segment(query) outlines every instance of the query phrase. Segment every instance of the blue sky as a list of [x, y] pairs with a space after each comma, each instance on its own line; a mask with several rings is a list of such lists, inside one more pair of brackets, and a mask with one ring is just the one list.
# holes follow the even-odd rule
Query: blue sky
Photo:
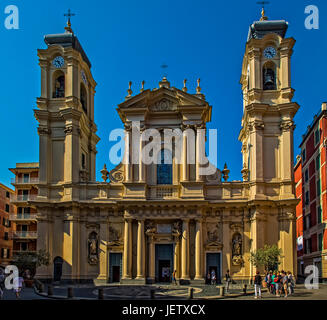
[[[195, 92], [196, 79], [200, 77], [202, 90], [213, 109], [212, 121], [207, 128], [218, 128], [218, 167], [222, 168], [226, 161], [231, 172], [230, 179], [241, 180], [241, 145], [237, 139], [241, 127], [242, 107], [241, 87], [239, 83], [242, 61], [249, 25], [260, 17], [260, 8], [255, 1], [173, 0], [159, 0], [79, 1], [71, 0], [43, 1], [1, 0], [0, 5], [0, 34], [3, 48], [0, 52], [1, 70], [0, 84], [1, 122], [0, 131], [1, 137], [0, 182], [9, 185], [12, 174], [8, 171], [8, 167], [14, 167], [16, 162], [38, 162], [38, 145], [37, 124], [32, 111], [36, 105], [36, 99], [40, 94], [40, 73], [37, 56], [37, 49], [46, 47], [43, 35], [63, 32], [66, 20], [63, 14], [69, 8], [78, 15], [72, 19], [73, 28], [92, 63], [92, 72], [98, 84], [95, 105], [95, 118], [101, 139], [98, 145], [97, 166], [97, 176], [100, 181], [100, 171], [105, 162], [111, 168], [108, 158], [110, 145], [108, 139], [110, 130], [122, 127], [115, 109], [125, 98], [129, 80], [133, 81], [134, 93], [139, 92], [141, 80], [146, 80], [146, 88], [156, 88], [163, 72], [160, 67], [164, 62], [169, 66], [167, 73], [172, 86], [182, 88], [184, 78], [188, 79], [189, 92]], [[326, 100], [327, 74], [326, 62], [327, 6], [325, 0], [296, 1], [272, 0], [266, 11], [269, 19], [286, 19], [289, 23], [288, 36], [296, 39], [292, 64], [292, 86], [296, 91], [294, 99], [301, 107], [296, 117], [295, 146], [295, 156], [299, 151], [298, 147], [302, 136], [322, 102]], [[3, 23], [5, 19], [4, 8], [12, 3], [19, 8], [20, 30], [6, 30]], [[318, 6], [320, 14], [320, 30], [305, 30], [305, 7], [312, 4]]]

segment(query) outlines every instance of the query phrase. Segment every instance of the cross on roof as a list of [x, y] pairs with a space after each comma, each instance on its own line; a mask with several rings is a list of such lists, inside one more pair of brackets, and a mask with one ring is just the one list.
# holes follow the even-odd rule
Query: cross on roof
[[71, 28], [71, 17], [75, 16], [75, 14], [70, 11], [72, 10], [68, 9], [68, 12], [63, 15], [66, 17], [68, 17], [67, 26], [66, 28], [65, 26], [65, 30], [71, 33], [73, 33], [72, 29]]
[[261, 21], [269, 19], [265, 16], [265, 5], [267, 5], [271, 3], [268, 1], [258, 1], [257, 4], [262, 5], [262, 10], [261, 14], [262, 16], [260, 20]]
[[[163, 70], [164, 73], [165, 71], [168, 67], [168, 64], [167, 66], [164, 62], [161, 66], [161, 67]], [[166, 72], [163, 76], [167, 78], [167, 74]]]

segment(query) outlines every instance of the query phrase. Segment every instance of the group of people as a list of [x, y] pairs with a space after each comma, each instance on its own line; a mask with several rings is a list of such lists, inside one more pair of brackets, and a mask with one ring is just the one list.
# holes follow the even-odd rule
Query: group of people
[[213, 285], [217, 284], [217, 278], [216, 273], [214, 269], [213, 268], [210, 272], [209, 270], [206, 278], [206, 284], [210, 284]]
[[[23, 285], [24, 281], [23, 277], [19, 276], [17, 280], [13, 282], [13, 289], [15, 293], [16, 297], [16, 299], [20, 299], [20, 295]], [[6, 276], [3, 270], [0, 267], [0, 300], [2, 300], [4, 296], [5, 284]]]
[[[275, 295], [279, 297], [282, 295], [286, 298], [294, 293], [295, 282], [295, 278], [291, 272], [280, 271], [270, 271], [265, 274], [264, 280], [268, 289], [269, 293]], [[255, 299], [262, 298], [261, 291], [263, 280], [258, 270], [254, 279], [255, 293]]]

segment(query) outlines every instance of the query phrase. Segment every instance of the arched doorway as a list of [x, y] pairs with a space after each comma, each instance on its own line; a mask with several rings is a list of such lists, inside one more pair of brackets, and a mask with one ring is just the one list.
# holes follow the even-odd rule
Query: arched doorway
[[53, 262], [54, 267], [54, 271], [53, 275], [54, 281], [59, 281], [61, 280], [62, 272], [63, 259], [60, 257], [56, 257]]

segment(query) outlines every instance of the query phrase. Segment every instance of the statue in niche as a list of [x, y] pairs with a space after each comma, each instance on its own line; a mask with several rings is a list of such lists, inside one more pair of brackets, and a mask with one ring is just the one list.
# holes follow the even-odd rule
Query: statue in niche
[[98, 262], [98, 236], [96, 232], [91, 232], [88, 239], [88, 260], [90, 264], [97, 264]]
[[233, 265], [240, 265], [243, 263], [242, 254], [242, 237], [240, 233], [235, 233], [232, 239], [232, 257]]

